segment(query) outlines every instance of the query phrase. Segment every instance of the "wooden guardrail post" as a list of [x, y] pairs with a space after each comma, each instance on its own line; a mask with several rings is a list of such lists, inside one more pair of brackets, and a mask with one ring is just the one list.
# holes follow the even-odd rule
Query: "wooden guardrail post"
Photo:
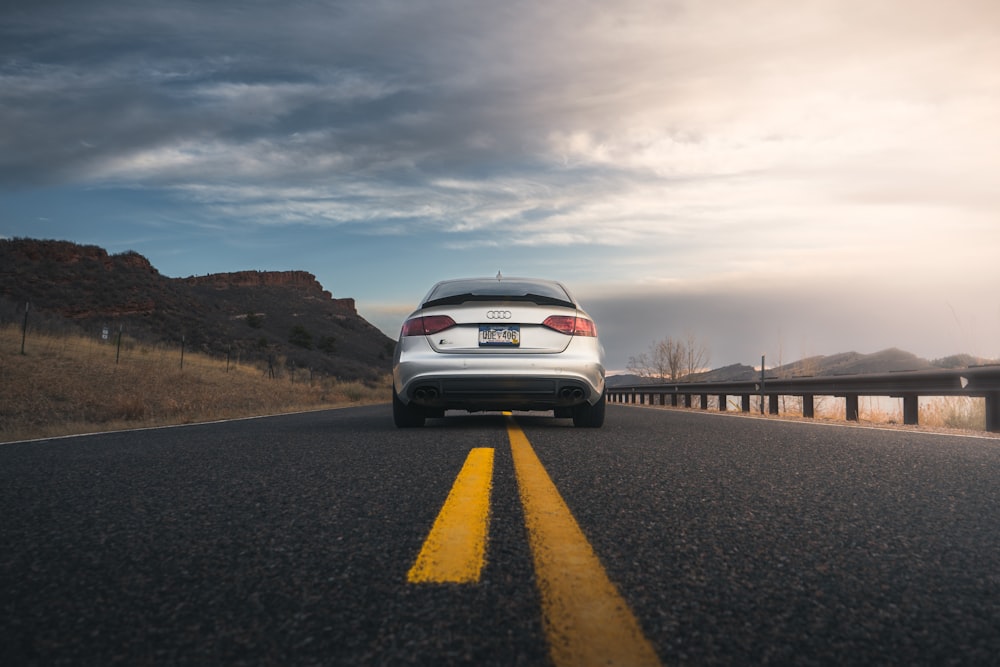
[[903, 423], [906, 425], [917, 425], [919, 421], [919, 397], [916, 395], [905, 395], [903, 398]]
[[986, 431], [1000, 434], [1000, 392], [986, 393], [985, 401]]
[[846, 421], [859, 421], [859, 394], [849, 394], [845, 396], [846, 401]]

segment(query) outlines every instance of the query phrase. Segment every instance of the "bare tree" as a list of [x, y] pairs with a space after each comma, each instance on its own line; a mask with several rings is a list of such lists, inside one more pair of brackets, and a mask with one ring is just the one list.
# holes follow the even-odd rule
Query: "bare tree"
[[635, 357], [630, 357], [627, 369], [631, 372], [642, 377], [660, 379], [676, 379], [679, 366], [679, 359], [677, 353], [677, 346], [674, 340], [670, 338], [652, 343], [649, 350]]
[[630, 357], [627, 368], [631, 372], [642, 377], [662, 379], [676, 381], [685, 376], [702, 370], [708, 362], [708, 349], [691, 334], [687, 334], [686, 342], [669, 337], [651, 344], [648, 352], [642, 353], [636, 357]]
[[698, 339], [691, 331], [686, 332], [686, 341], [682, 344], [685, 376], [704, 371], [709, 363], [710, 355], [706, 344]]
[[682, 342], [669, 337], [657, 344], [661, 347], [666, 359], [670, 379], [676, 381], [683, 375], [683, 362], [686, 353]]
[[653, 377], [653, 368], [647, 353], [641, 353], [637, 356], [630, 356], [626, 367], [629, 372], [640, 377]]

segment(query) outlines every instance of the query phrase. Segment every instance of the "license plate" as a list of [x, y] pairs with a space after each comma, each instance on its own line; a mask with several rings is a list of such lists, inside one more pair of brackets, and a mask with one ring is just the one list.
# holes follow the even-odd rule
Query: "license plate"
[[479, 330], [479, 345], [482, 347], [518, 347], [520, 343], [520, 332], [519, 325], [506, 325], [502, 326], [486, 325], [480, 325]]

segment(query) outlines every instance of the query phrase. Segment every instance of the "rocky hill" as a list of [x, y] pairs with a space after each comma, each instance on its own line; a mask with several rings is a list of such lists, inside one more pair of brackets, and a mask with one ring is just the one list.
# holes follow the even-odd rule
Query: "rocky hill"
[[29, 325], [54, 330], [80, 330], [95, 337], [121, 330], [133, 340], [183, 345], [188, 349], [248, 361], [273, 362], [289, 368], [304, 368], [345, 379], [374, 379], [390, 372], [392, 340], [358, 315], [353, 298], [333, 298], [310, 272], [300, 271], [267, 272], [245, 271], [176, 278], [162, 276], [144, 256], [131, 251], [112, 255], [102, 248], [61, 241], [23, 239], [0, 239], [0, 322], [22, 322], [25, 303], [30, 302]]
[[[766, 378], [781, 378], [882, 373], [920, 370], [961, 368], [998, 362], [961, 354], [931, 361], [919, 357], [911, 353], [893, 348], [870, 354], [852, 352], [812, 357], [780, 366], [766, 369]], [[735, 364], [700, 373], [696, 373], [682, 380], [688, 382], [754, 381], [760, 378], [760, 370], [745, 364]], [[608, 384], [613, 387], [647, 384], [662, 383], [662, 380], [625, 374], [608, 378]]]

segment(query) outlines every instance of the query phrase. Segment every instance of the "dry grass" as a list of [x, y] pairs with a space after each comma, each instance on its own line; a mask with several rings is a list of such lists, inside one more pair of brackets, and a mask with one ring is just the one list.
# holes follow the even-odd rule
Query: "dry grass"
[[21, 328], [12, 326], [0, 328], [0, 442], [99, 431], [195, 422], [389, 401], [391, 384], [387, 378], [377, 386], [316, 376], [303, 368], [289, 374], [278, 362], [273, 380], [265, 368], [225, 361], [185, 352], [182, 367], [180, 350], [146, 346], [124, 340], [116, 363], [117, 345], [77, 336], [57, 336], [28, 332], [25, 354], [21, 355]]
[[[986, 426], [985, 413], [985, 399], [981, 398], [949, 396], [921, 397], [919, 405], [918, 423], [921, 427], [932, 429], [942, 429], [966, 431], [985, 431]], [[876, 425], [903, 425], [902, 399], [859, 397], [859, 422]], [[821, 406], [818, 400], [815, 411], [816, 418], [834, 421], [845, 420], [845, 403], [843, 398], [825, 397], [829, 402]]]
[[982, 431], [986, 429], [986, 407], [984, 398], [958, 397], [938, 397], [925, 402], [921, 400], [919, 421], [923, 424], [954, 429]]
[[[986, 432], [986, 418], [985, 399], [978, 397], [945, 396], [933, 397], [921, 397], [919, 405], [918, 426], [903, 426], [902, 399], [883, 397], [859, 397], [859, 417], [857, 422], [847, 422], [845, 398], [826, 396], [814, 396], [814, 420], [818, 421], [904, 428], [904, 429], [981, 435], [1000, 438], [1000, 434]], [[781, 396], [779, 402], [779, 419], [803, 419], [801, 398], [790, 396]], [[750, 416], [760, 416], [760, 398], [752, 395]], [[739, 400], [730, 398], [726, 410], [739, 413], [741, 409]], [[709, 410], [718, 410], [718, 402], [714, 396], [709, 396]], [[694, 406], [700, 406], [695, 396]]]

